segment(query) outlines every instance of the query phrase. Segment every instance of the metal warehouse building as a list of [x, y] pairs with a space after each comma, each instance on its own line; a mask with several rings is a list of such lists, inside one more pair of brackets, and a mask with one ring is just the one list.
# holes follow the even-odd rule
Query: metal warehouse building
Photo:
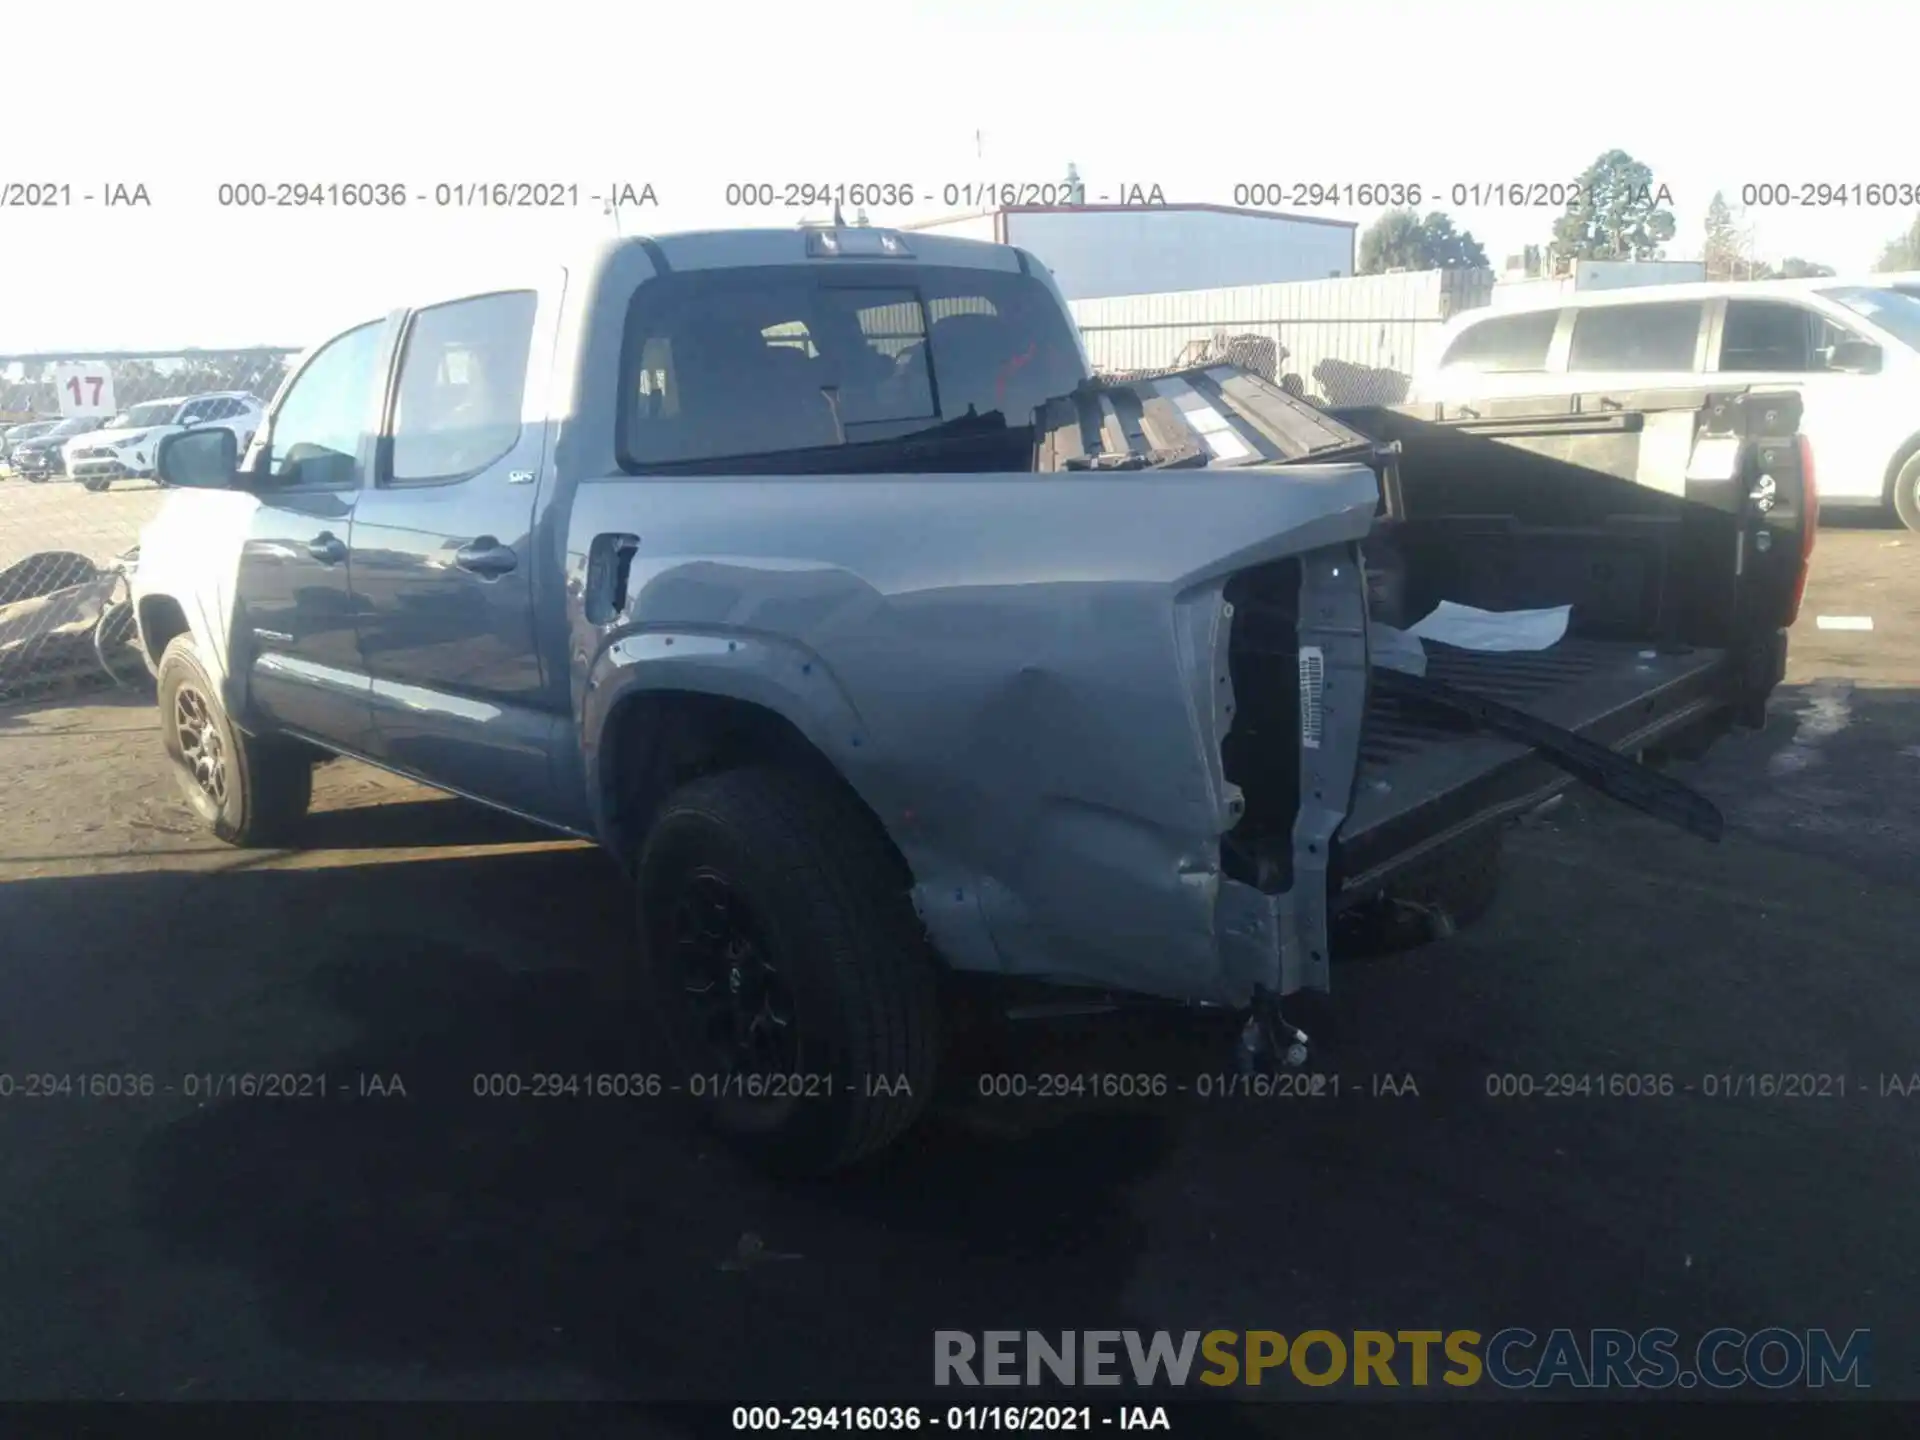
[[1016, 206], [945, 217], [908, 226], [912, 230], [1013, 244], [1030, 252], [1052, 271], [1068, 300], [1246, 286], [1348, 276], [1354, 271], [1358, 226], [1353, 222], [1207, 204], [1149, 205]]

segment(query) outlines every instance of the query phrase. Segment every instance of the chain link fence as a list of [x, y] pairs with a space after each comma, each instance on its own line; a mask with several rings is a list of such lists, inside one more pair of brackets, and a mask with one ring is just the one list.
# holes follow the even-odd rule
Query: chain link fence
[[0, 705], [27, 699], [78, 679], [101, 678], [96, 638], [115, 644], [124, 635], [96, 636], [115, 591], [114, 561], [137, 544], [140, 529], [156, 511], [163, 493], [151, 476], [159, 438], [187, 424], [225, 425], [245, 440], [297, 352], [286, 347], [157, 354], [0, 355]]

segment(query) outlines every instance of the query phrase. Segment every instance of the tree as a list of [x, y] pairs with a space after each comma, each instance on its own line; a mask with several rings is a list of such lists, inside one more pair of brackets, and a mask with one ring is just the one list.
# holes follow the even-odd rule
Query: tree
[[1738, 276], [1744, 263], [1744, 247], [1730, 207], [1721, 192], [1716, 191], [1707, 209], [1703, 258], [1707, 279], [1716, 281], [1732, 279]]
[[1778, 278], [1790, 279], [1831, 277], [1837, 274], [1834, 268], [1805, 260], [1799, 257], [1790, 257], [1782, 263], [1777, 272]]
[[1905, 232], [1887, 244], [1874, 268], [1879, 272], [1888, 272], [1920, 269], [1920, 216], [1916, 216]]
[[1422, 219], [1416, 210], [1409, 208], [1386, 211], [1360, 238], [1360, 274], [1377, 274], [1396, 269], [1411, 270], [1486, 268], [1488, 263], [1483, 247], [1468, 231], [1457, 231], [1450, 216], [1435, 210]]
[[1654, 184], [1651, 168], [1616, 148], [1602, 154], [1578, 179], [1576, 194], [1553, 227], [1554, 249], [1562, 259], [1644, 260], [1662, 258], [1662, 245], [1673, 237], [1676, 226], [1669, 187]]

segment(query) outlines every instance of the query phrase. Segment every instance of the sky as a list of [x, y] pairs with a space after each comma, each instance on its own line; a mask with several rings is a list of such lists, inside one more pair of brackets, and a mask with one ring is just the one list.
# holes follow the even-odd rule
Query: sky
[[[176, 25], [127, 0], [98, 0], [89, 8], [18, 6], [5, 27], [7, 141], [0, 148], [0, 181], [70, 186], [66, 207], [0, 209], [0, 353], [307, 344], [386, 309], [499, 282], [511, 266], [616, 230], [595, 196], [615, 183], [652, 187], [658, 204], [618, 217], [628, 233], [800, 221], [801, 212], [728, 207], [728, 183], [1019, 183], [1059, 181], [1073, 162], [1093, 197], [1123, 185], [1159, 185], [1167, 201], [1233, 204], [1238, 184], [1418, 183], [1499, 261], [1548, 236], [1555, 210], [1451, 204], [1451, 188], [1570, 181], [1604, 150], [1625, 148], [1670, 189], [1679, 229], [1668, 256], [1698, 258], [1705, 207], [1717, 189], [1737, 205], [1747, 185], [1920, 185], [1907, 85], [1864, 80], [1840, 90], [1782, 79], [1804, 42], [1884, 34], [1892, 7], [1832, 0], [1818, 7], [1622, 1], [1578, 8], [1458, 0], [1453, 4], [1209, 5], [1192, 0], [836, 0], [652, 4], [594, 0], [458, 7], [424, 0], [282, 0], [279, 6], [198, 0]], [[1920, 207], [1752, 207], [1745, 214], [1759, 256], [1865, 270]], [[415, 199], [400, 209], [236, 209], [219, 203], [222, 183], [398, 183]], [[578, 206], [538, 212], [435, 206], [436, 186], [499, 180], [577, 185]], [[876, 225], [948, 214], [937, 192], [910, 208], [867, 207]], [[112, 185], [146, 187], [148, 206], [103, 206]], [[1367, 224], [1378, 208], [1314, 211]]]

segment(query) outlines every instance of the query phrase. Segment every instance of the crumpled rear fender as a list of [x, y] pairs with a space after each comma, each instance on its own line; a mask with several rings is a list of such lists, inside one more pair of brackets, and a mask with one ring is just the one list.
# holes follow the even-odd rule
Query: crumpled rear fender
[[[614, 622], [587, 624], [587, 598], [574, 602], [575, 695], [596, 796], [600, 732], [623, 698], [642, 691], [686, 690], [759, 704], [791, 721], [868, 803], [913, 870], [915, 902], [936, 945], [953, 966], [1185, 998], [1241, 1000], [1255, 988], [1298, 988], [1317, 942], [1290, 942], [1297, 918], [1221, 874], [1220, 842], [1245, 801], [1223, 773], [1220, 746], [1234, 711], [1225, 587], [1240, 570], [1294, 557], [1318, 556], [1361, 595], [1351, 547], [1371, 526], [1378, 482], [1365, 465], [1094, 476], [938, 476], [648, 481], [648, 517]], [[587, 558], [600, 537], [630, 531], [628, 488], [582, 488], [570, 533], [570, 587], [577, 596], [594, 584]], [[1310, 829], [1345, 811], [1338, 747], [1317, 754], [1327, 809], [1301, 818]], [[1360, 599], [1312, 619], [1346, 636], [1365, 667]]]

